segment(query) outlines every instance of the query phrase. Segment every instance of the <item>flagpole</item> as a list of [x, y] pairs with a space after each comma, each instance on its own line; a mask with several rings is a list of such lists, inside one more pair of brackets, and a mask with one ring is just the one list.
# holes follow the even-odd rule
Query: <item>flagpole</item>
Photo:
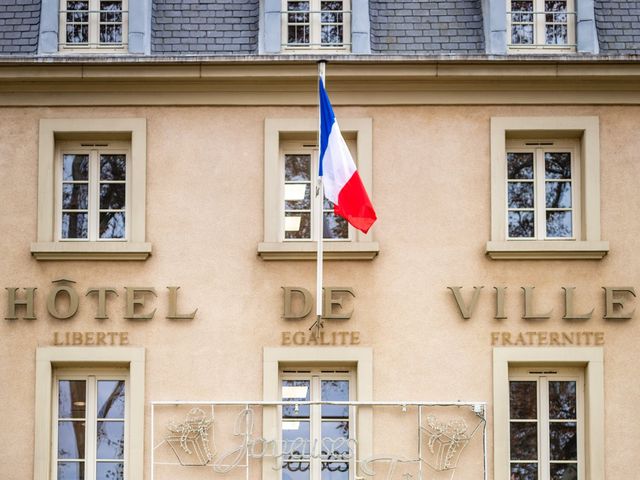
[[[323, 280], [323, 212], [324, 196], [322, 176], [318, 175], [316, 194], [316, 205], [317, 259], [316, 300], [316, 321], [315, 325], [318, 331], [322, 328]], [[321, 162], [321, 120], [320, 91], [318, 87], [318, 161]], [[324, 84], [325, 80], [325, 73], [326, 61], [318, 61], [318, 74], [319, 78]]]

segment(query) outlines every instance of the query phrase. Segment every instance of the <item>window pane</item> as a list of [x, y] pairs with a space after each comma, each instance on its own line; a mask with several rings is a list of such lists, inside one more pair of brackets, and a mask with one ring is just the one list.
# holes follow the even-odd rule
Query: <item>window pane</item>
[[110, 24], [104, 25], [100, 25], [100, 43], [107, 43], [122, 44], [122, 24]]
[[577, 465], [573, 464], [556, 464], [552, 463], [550, 466], [551, 480], [577, 480]]
[[309, 480], [310, 476], [310, 464], [307, 462], [289, 462], [283, 463], [282, 474], [282, 480]]
[[544, 154], [545, 162], [545, 179], [571, 179], [572, 175], [571, 168], [571, 153], [567, 152], [547, 152]]
[[545, 200], [547, 208], [571, 208], [572, 204], [571, 182], [546, 182], [545, 187]]
[[349, 480], [349, 464], [346, 462], [322, 462], [321, 480]]
[[339, 45], [343, 43], [343, 29], [342, 25], [322, 25], [321, 30], [321, 43], [324, 45], [335, 44]]
[[284, 206], [285, 210], [309, 210], [311, 207], [310, 184], [285, 184], [284, 199], [285, 199]]
[[306, 45], [310, 43], [309, 38], [309, 26], [305, 25], [300, 25], [292, 26], [290, 25], [288, 29], [288, 44], [302, 44]]
[[335, 459], [344, 459], [343, 455], [347, 454], [349, 450], [349, 446], [348, 442], [349, 436], [349, 421], [322, 421], [321, 433], [322, 437], [321, 442], [323, 459], [324, 458], [328, 460]]
[[568, 31], [566, 25], [547, 25], [545, 28], [545, 41], [547, 45], [566, 45], [568, 42]]
[[508, 182], [508, 204], [509, 208], [534, 208], [534, 186], [533, 182]]
[[66, 42], [75, 44], [88, 43], [88, 24], [67, 24], [66, 29]]
[[97, 421], [97, 437], [96, 442], [98, 459], [123, 459], [124, 453], [124, 421]]
[[61, 235], [63, 239], [86, 239], [88, 231], [88, 219], [86, 213], [62, 213], [62, 222]]
[[550, 419], [577, 419], [576, 406], [576, 381], [549, 381], [549, 415]]
[[57, 470], [57, 480], [84, 480], [84, 462], [59, 462]]
[[125, 207], [126, 185], [123, 183], [102, 183], [100, 186], [100, 209], [124, 209]]
[[[321, 401], [349, 401], [349, 380], [323, 380], [321, 383]], [[322, 418], [349, 418], [349, 406], [331, 405], [322, 405]]]
[[342, 23], [343, 19], [343, 14], [339, 12], [343, 11], [343, 1], [321, 1], [321, 23]]
[[84, 181], [88, 180], [89, 156], [84, 154], [65, 154], [63, 157], [63, 181]]
[[311, 155], [285, 155], [285, 181], [311, 181]]
[[311, 228], [310, 213], [291, 213], [287, 212], [285, 215], [285, 239], [311, 239]]
[[577, 460], [577, 424], [574, 422], [565, 422], [561, 423], [557, 422], [553, 422], [549, 424], [550, 436], [550, 452], [551, 460]]
[[104, 212], [100, 214], [100, 227], [99, 236], [103, 239], [122, 239], [126, 237], [125, 222], [125, 212]]
[[545, 12], [552, 12], [550, 13], [546, 13], [545, 17], [547, 23], [567, 23], [567, 4], [566, 0], [548, 0], [544, 2], [545, 6]]
[[100, 180], [126, 180], [126, 155], [100, 155]]
[[58, 418], [85, 418], [86, 396], [86, 384], [84, 380], [60, 380], [58, 383]]
[[511, 152], [507, 154], [507, 159], [508, 179], [534, 179], [533, 160], [533, 152], [518, 153]]
[[348, 239], [348, 222], [343, 218], [331, 212], [324, 212], [323, 217], [323, 238], [328, 239]]
[[[310, 380], [283, 380], [282, 385], [282, 401], [310, 401]], [[309, 405], [297, 405], [297, 409], [295, 405], [283, 405], [283, 418], [309, 418], [310, 414], [310, 409]]]
[[58, 421], [58, 449], [57, 458], [62, 459], [85, 459], [85, 421]]
[[519, 0], [517, 1], [512, 1], [511, 4], [512, 18], [512, 22], [533, 22], [533, 0]]
[[98, 418], [117, 418], [122, 419], [125, 415], [125, 382], [122, 380], [99, 380], [97, 383], [97, 414]]
[[511, 473], [510, 480], [538, 480], [538, 476], [537, 474], [538, 468], [537, 464], [532, 463], [528, 464], [523, 463], [511, 464]]
[[565, 238], [572, 237], [572, 215], [571, 211], [564, 211], [560, 212], [554, 211], [556, 212], [547, 212], [546, 216], [547, 218], [547, 237], [558, 238]]
[[306, 458], [310, 453], [310, 421], [293, 421], [287, 420], [282, 422], [282, 450], [285, 458], [292, 459], [300, 459], [304, 457]]
[[509, 212], [508, 219], [509, 217], [509, 237], [516, 238], [533, 238], [535, 229], [534, 218], [534, 212]]
[[97, 475], [96, 480], [124, 480], [124, 463], [106, 462], [97, 462]]
[[511, 460], [536, 460], [538, 451], [537, 444], [537, 424], [532, 422], [511, 422], [510, 427], [510, 456]]
[[68, 1], [66, 9], [67, 10], [66, 17], [68, 22], [88, 22], [89, 1]]
[[71, 184], [67, 183], [62, 186], [62, 209], [85, 210], [88, 208], [88, 184]]
[[510, 403], [510, 419], [537, 419], [537, 382], [533, 381], [509, 381], [510, 393], [509, 401]]
[[100, 15], [100, 22], [122, 22], [122, 1], [112, 0], [106, 1], [100, 1], [100, 8], [101, 12]]

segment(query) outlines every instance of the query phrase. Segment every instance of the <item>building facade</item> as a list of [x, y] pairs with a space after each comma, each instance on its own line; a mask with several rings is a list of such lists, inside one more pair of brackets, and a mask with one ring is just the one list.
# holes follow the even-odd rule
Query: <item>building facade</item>
[[[640, 260], [635, 256], [640, 222], [633, 213], [640, 200], [634, 179], [640, 174], [640, 62], [640, 2], [604, 0], [319, 1], [253, 0], [3, 0], [0, 5], [0, 157], [5, 187], [0, 190], [3, 263], [0, 332], [1, 478], [9, 480], [158, 480], [165, 479], [382, 480], [481, 479], [506, 480], [593, 480], [635, 478], [640, 389], [634, 378], [640, 332], [636, 310]], [[352, 228], [324, 200], [322, 211], [314, 194], [318, 161], [318, 61], [326, 61], [326, 87], [346, 141], [379, 218], [367, 235]], [[316, 240], [324, 235], [323, 319], [316, 323]]]

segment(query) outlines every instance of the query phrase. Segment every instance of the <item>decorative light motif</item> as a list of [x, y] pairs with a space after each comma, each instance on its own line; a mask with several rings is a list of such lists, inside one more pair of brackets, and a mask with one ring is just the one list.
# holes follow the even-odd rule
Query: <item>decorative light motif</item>
[[[204, 411], [199, 408], [192, 408], [187, 415], [183, 423], [177, 423], [170, 419], [167, 429], [175, 435], [167, 435], [165, 438], [173, 450], [181, 464], [190, 466], [197, 465], [203, 466], [207, 464], [212, 460], [215, 453], [215, 447], [211, 451], [208, 432], [213, 423], [213, 417], [207, 417]], [[197, 463], [183, 461], [182, 456], [173, 445], [179, 440], [180, 449], [189, 456], [196, 455], [197, 459]]]

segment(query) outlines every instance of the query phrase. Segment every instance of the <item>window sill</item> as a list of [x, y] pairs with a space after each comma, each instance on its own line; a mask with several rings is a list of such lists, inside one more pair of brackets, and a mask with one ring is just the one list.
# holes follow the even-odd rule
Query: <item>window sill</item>
[[[258, 245], [258, 254], [262, 259], [267, 261], [276, 260], [316, 260], [316, 242], [263, 242]], [[371, 260], [377, 256], [379, 252], [379, 244], [376, 242], [325, 242], [323, 249], [323, 256], [325, 260]]]
[[31, 244], [31, 254], [37, 260], [45, 261], [66, 260], [146, 260], [151, 254], [152, 248], [150, 243], [144, 242], [137, 243], [125, 242], [40, 242]]
[[609, 242], [605, 241], [489, 241], [486, 245], [486, 253], [491, 259], [498, 260], [542, 260], [565, 259], [600, 260], [609, 252]]

